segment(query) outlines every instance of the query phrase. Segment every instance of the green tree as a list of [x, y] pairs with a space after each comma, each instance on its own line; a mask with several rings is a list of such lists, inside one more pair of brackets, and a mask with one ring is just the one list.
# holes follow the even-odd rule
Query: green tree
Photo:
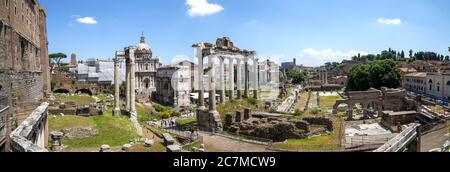
[[293, 84], [300, 84], [305, 81], [306, 73], [302, 72], [299, 72], [295, 70], [290, 70], [287, 72], [287, 76], [292, 79]]
[[411, 48], [409, 52], [409, 57], [412, 58], [413, 56], [413, 50]]
[[347, 85], [347, 87], [346, 87], [348, 91], [362, 91], [366, 90], [370, 88], [370, 74], [368, 71], [369, 65], [362, 64], [352, 67], [349, 73]]
[[365, 64], [357, 65], [350, 70], [349, 75], [347, 86], [347, 91], [364, 91], [373, 88], [379, 89], [382, 87], [396, 88], [400, 86], [401, 82], [401, 77], [400, 72], [396, 65], [394, 60], [390, 59], [386, 60], [377, 61], [371, 64]]
[[55, 64], [60, 67], [61, 66], [60, 63], [61, 65], [61, 60], [67, 58], [67, 55], [63, 53], [59, 52], [60, 53], [54, 53], [49, 55], [50, 69], [50, 73], [53, 73], [55, 66]]

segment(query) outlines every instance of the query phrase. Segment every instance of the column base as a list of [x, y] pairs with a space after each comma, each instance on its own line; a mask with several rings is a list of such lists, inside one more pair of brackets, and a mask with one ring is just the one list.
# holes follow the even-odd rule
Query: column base
[[217, 133], [222, 133], [223, 131], [223, 125], [221, 120], [220, 115], [216, 110], [213, 110], [208, 112], [210, 117], [211, 117], [211, 121], [210, 122], [212, 131], [210, 132]]
[[223, 104], [225, 103], [225, 91], [224, 90], [220, 90], [220, 103]]
[[237, 99], [242, 99], [242, 94], [241, 90], [237, 90]]
[[117, 108], [113, 110], [113, 115], [116, 116], [120, 116], [121, 114], [122, 113], [120, 108]]
[[253, 90], [253, 98], [258, 99], [259, 98], [258, 91], [259, 90]]
[[228, 90], [229, 98], [230, 101], [234, 99], [234, 90]]
[[244, 93], [243, 98], [249, 98], [249, 95], [248, 90], [244, 90]]
[[130, 119], [137, 119], [137, 112], [136, 111], [132, 111], [128, 113], [130, 114]]

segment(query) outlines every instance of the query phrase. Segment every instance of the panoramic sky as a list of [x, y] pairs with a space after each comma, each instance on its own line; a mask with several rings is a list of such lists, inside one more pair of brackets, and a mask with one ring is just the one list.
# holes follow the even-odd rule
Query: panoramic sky
[[114, 52], [132, 44], [139, 44], [139, 37], [143, 31], [152, 49], [154, 56], [160, 56], [162, 62], [166, 64], [182, 59], [189, 59], [195, 54], [191, 44], [199, 42], [215, 42], [215, 38], [227, 36], [231, 38], [235, 45], [241, 48], [257, 51], [262, 60], [268, 58], [278, 62], [289, 61], [297, 57], [297, 62], [309, 66], [318, 66], [328, 61], [340, 61], [356, 54], [377, 53], [390, 47], [396, 50], [425, 50], [447, 55], [450, 44], [450, 1], [446, 0], [63, 0], [38, 0], [46, 9], [50, 53], [63, 52], [67, 54], [76, 53], [80, 59], [96, 58], [101, 59], [114, 58]]

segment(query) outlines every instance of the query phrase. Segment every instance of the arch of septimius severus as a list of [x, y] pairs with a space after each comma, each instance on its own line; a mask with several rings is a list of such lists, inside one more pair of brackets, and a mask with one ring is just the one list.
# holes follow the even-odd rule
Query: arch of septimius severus
[[[199, 94], [197, 115], [199, 126], [203, 127], [207, 130], [215, 132], [220, 132], [223, 130], [220, 116], [216, 108], [216, 90], [219, 90], [220, 99], [220, 103], [224, 103], [226, 98], [225, 95], [226, 90], [225, 73], [225, 60], [228, 60], [228, 92], [229, 100], [245, 98], [249, 97], [249, 92], [252, 88], [254, 98], [258, 99], [258, 60], [255, 51], [240, 50], [240, 49], [234, 46], [230, 39], [225, 37], [217, 39], [216, 45], [209, 43], [199, 43], [192, 45], [196, 50], [196, 57], [198, 61], [198, 67], [196, 79], [197, 83], [197, 89]], [[206, 110], [204, 99], [204, 94], [205, 88], [204, 81], [204, 68], [208, 73], [208, 81], [206, 82], [209, 89], [209, 108]], [[217, 58], [219, 61], [218, 76], [216, 76], [216, 68], [214, 62]], [[206, 61], [205, 58], [207, 58], [208, 63], [205, 68], [204, 62]], [[249, 64], [250, 60], [253, 62], [251, 67]], [[219, 81], [217, 88], [216, 86], [216, 81]], [[233, 73], [236, 69], [236, 75]], [[237, 94], [235, 98], [235, 90]], [[234, 82], [234, 81], [236, 81], [236, 87]]]

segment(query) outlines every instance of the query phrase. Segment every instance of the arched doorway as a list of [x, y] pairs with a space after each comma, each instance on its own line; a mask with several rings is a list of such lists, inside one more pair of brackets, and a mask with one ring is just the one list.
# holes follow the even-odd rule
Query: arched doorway
[[79, 94], [88, 94], [90, 96], [94, 95], [93, 94], [91, 90], [87, 89], [82, 89], [78, 90], [74, 93]]
[[65, 89], [56, 89], [56, 90], [52, 92], [54, 93], [64, 94], [68, 94], [71, 92], [69, 90]]

